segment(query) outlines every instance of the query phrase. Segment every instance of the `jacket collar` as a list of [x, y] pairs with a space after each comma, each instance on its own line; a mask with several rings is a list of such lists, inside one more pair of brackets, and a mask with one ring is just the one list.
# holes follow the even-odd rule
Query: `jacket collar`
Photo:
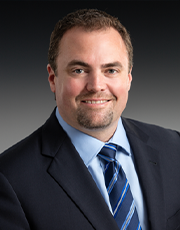
[[109, 209], [102, 196], [84, 163], [75, 149], [66, 133], [59, 124], [55, 115], [55, 111], [54, 111], [43, 127], [42, 134], [42, 154], [49, 157], [53, 158], [48, 169], [48, 172], [65, 192], [66, 192], [79, 209], [83, 212], [86, 217], [91, 223], [94, 228], [98, 230], [110, 230], [108, 229], [118, 230], [118, 227], [114, 219], [109, 210]]
[[161, 162], [161, 155], [157, 149], [152, 145], [153, 142], [150, 136], [144, 132], [141, 128], [143, 124], [132, 120], [123, 118], [122, 120], [125, 128], [128, 139], [134, 155], [135, 161], [135, 165], [139, 179], [142, 189], [146, 205], [150, 228], [151, 229], [164, 229], [165, 223], [165, 215], [164, 198], [164, 194], [162, 176], [163, 172]]

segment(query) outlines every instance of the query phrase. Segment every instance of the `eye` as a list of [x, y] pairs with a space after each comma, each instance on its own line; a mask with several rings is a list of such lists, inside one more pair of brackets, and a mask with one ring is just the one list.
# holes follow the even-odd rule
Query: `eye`
[[82, 69], [75, 69], [73, 72], [77, 74], [85, 73], [84, 72], [84, 70]]
[[107, 69], [105, 72], [108, 74], [116, 74], [118, 71], [119, 70], [113, 69]]
[[113, 69], [108, 69], [108, 71], [107, 72], [111, 74], [113, 74], [117, 72], [117, 70]]

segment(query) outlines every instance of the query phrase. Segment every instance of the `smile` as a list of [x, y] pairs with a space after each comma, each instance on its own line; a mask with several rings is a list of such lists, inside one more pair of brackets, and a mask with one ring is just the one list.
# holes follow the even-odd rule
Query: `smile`
[[88, 101], [83, 101], [84, 103], [91, 104], [100, 104], [108, 102], [110, 100], [86, 100]]

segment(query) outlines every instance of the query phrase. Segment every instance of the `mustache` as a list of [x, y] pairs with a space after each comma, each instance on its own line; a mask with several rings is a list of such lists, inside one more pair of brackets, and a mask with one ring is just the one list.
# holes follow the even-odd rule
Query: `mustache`
[[79, 94], [76, 98], [75, 100], [77, 101], [81, 101], [91, 99], [95, 99], [99, 100], [97, 99], [111, 100], [115, 100], [118, 98], [112, 94], [108, 94], [101, 92], [97, 93], [93, 93]]

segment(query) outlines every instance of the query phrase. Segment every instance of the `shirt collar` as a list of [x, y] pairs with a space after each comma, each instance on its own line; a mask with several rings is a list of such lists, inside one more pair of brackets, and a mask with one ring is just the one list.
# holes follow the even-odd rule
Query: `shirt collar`
[[[104, 145], [104, 142], [101, 141], [78, 130], [67, 124], [62, 118], [59, 113], [58, 108], [56, 108], [56, 116], [60, 124], [66, 132], [76, 149], [80, 156], [83, 160], [86, 166], [88, 167], [90, 163], [97, 155], [100, 151]], [[126, 150], [127, 153], [130, 154], [130, 147], [122, 122], [121, 118], [120, 117], [117, 128], [113, 136], [109, 141], [110, 142], [116, 144]]]
[[130, 145], [127, 137], [126, 132], [122, 123], [122, 120], [120, 116], [120, 119], [119, 119], [117, 128], [114, 134], [110, 140], [109, 139], [109, 143], [113, 143], [119, 146], [119, 148], [121, 148], [125, 150], [125, 153], [131, 156], [131, 154]]

